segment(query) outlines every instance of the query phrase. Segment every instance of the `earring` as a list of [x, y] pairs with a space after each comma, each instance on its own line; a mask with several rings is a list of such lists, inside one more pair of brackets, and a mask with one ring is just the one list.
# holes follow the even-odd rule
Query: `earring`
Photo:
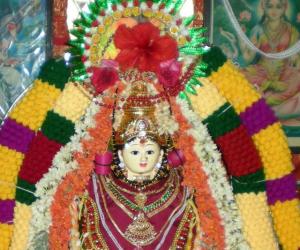
[[123, 161], [119, 161], [121, 162], [117, 165], [122, 169], [126, 168], [125, 167], [125, 165]]
[[122, 170], [123, 174], [126, 179], [128, 178], [128, 172], [126, 168], [123, 168]]
[[162, 166], [161, 162], [157, 162], [159, 163], [156, 163], [155, 167], [156, 169], [160, 169]]

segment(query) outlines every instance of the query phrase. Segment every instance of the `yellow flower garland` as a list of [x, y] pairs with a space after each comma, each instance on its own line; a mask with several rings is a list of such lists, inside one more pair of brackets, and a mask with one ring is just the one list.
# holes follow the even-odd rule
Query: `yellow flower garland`
[[288, 174], [293, 170], [293, 166], [291, 160], [291, 155], [288, 147], [286, 138], [283, 133], [280, 123], [276, 123], [262, 130], [253, 137], [254, 142], [260, 154], [263, 163], [265, 175], [267, 180], [270, 180], [280, 178]]
[[[284, 250], [298, 250], [300, 242], [300, 224], [299, 209], [300, 205], [298, 199], [288, 201], [284, 202], [276, 202], [272, 207], [271, 205], [271, 210], [274, 216], [274, 224], [275, 228], [278, 233], [280, 240], [284, 246]], [[286, 221], [286, 215], [288, 214], [290, 219]], [[294, 235], [296, 237], [290, 237]]]
[[194, 95], [190, 94], [189, 97], [192, 103], [194, 109], [199, 115], [202, 119], [205, 119], [215, 111], [219, 108], [226, 103], [226, 99], [219, 93], [215, 86], [211, 84], [209, 80], [206, 78], [200, 78], [200, 82], [204, 85], [200, 87], [196, 87], [197, 95]]
[[268, 216], [269, 212], [269, 208], [266, 202], [266, 193], [253, 194], [255, 193], [248, 193], [246, 194], [239, 194], [235, 196], [238, 204], [239, 209], [243, 219], [243, 224], [244, 228], [245, 236], [247, 240], [250, 244], [252, 250], [260, 250], [264, 249], [273, 250], [279, 249], [278, 248], [276, 241], [272, 228], [272, 222], [270, 217]]
[[[266, 199], [266, 193], [264, 192], [258, 195], [248, 194], [244, 195], [244, 194], [235, 195], [235, 198], [240, 202], [237, 202], [242, 220], [243, 226], [243, 231], [244, 235], [250, 246], [254, 249], [264, 249], [259, 246], [268, 246], [269, 243], [271, 247], [272, 246], [276, 246], [274, 235], [272, 229], [272, 224], [269, 218], [269, 211]], [[199, 114], [201, 118], [205, 119], [210, 115], [214, 113], [219, 107], [225, 104], [226, 100], [219, 91], [213, 84], [211, 80], [212, 79], [202, 78], [200, 80], [203, 85], [204, 86], [196, 88], [197, 95], [189, 95], [195, 112]], [[256, 230], [252, 230], [258, 221], [251, 219], [256, 217], [265, 220], [262, 226], [264, 234], [262, 235], [260, 231]], [[250, 201], [257, 206], [252, 210], [251, 209], [251, 205]], [[252, 212], [252, 216], [249, 215], [249, 211], [253, 211]], [[270, 249], [278, 249], [274, 247]], [[265, 239], [270, 239], [266, 241]], [[215, 72], [215, 76], [217, 75]], [[263, 241], [263, 243], [259, 242]]]
[[54, 111], [64, 117], [72, 121], [72, 122], [76, 122], [82, 115], [84, 115], [86, 109], [90, 103], [90, 100], [85, 92], [85, 91], [82, 86], [77, 86], [73, 83], [68, 83], [65, 88], [63, 92], [57, 100], [56, 105], [55, 103]]
[[230, 62], [226, 62], [218, 71], [213, 73], [208, 79], [217, 87], [222, 95], [231, 103], [238, 114], [244, 111], [248, 107], [249, 107], [260, 98], [259, 94], [256, 92], [246, 79], [244, 75], [237, 70], [234, 65]]
[[50, 85], [39, 80], [35, 80], [34, 84], [31, 90], [27, 93], [13, 110], [9, 116], [14, 119], [19, 123], [24, 125], [35, 131], [37, 131], [41, 126], [46, 116], [47, 112], [53, 105], [60, 93], [60, 90]]
[[13, 229], [13, 225], [4, 224], [0, 223], [0, 248], [1, 250], [5, 250], [9, 249], [10, 241], [12, 235]]
[[[49, 84], [37, 79], [34, 81], [33, 86], [26, 94], [8, 116], [14, 119], [19, 123], [24, 125], [35, 131], [39, 129], [44, 121], [47, 113], [53, 106], [56, 100], [62, 92], [60, 90]], [[10, 185], [4, 184], [3, 189], [0, 182], [0, 199], [3, 199], [3, 195], [7, 199], [14, 199], [15, 197], [17, 176], [23, 161], [24, 155], [15, 151], [9, 150], [8, 152], [1, 150], [4, 147], [0, 146], [0, 158], [6, 161], [10, 161], [12, 163], [6, 164], [10, 166], [10, 171], [8, 175], [13, 183]], [[28, 225], [30, 218], [24, 215], [25, 208], [21, 209], [15, 209], [14, 214], [14, 223]], [[24, 228], [20, 235], [20, 230], [15, 227], [14, 228], [6, 240], [10, 241], [11, 239], [15, 239], [15, 241], [22, 235], [24, 235], [24, 242], [26, 243], [28, 237], [28, 226]], [[18, 160], [18, 162], [13, 164], [12, 159]], [[0, 171], [2, 165], [0, 161]], [[20, 223], [18, 218], [22, 218]], [[1, 157], [2, 153], [4, 157]], [[25, 248], [26, 244], [23, 245]], [[15, 243], [16, 246], [19, 246]]]
[[31, 208], [27, 205], [16, 202], [16, 206], [14, 212], [14, 231], [12, 240], [11, 245], [11, 249], [16, 250], [21, 250], [26, 249], [27, 242], [29, 233], [29, 224], [31, 217]]
[[10, 199], [14, 199], [15, 197], [16, 186], [17, 178], [18, 173], [24, 157], [24, 155], [14, 150], [12, 150], [4, 146], [0, 145], [0, 199], [3, 200]]
[[[265, 173], [266, 173], [266, 180], [276, 179], [290, 173], [293, 169], [290, 152], [283, 132], [279, 123], [276, 123], [264, 129], [256, 134], [252, 138], [261, 157]], [[251, 107], [254, 102], [258, 101], [260, 97], [242, 74], [237, 71], [231, 62], [226, 62], [218, 71], [213, 73], [209, 78], [212, 83], [218, 88], [221, 93], [234, 107], [239, 114], [247, 109], [246, 108]], [[300, 229], [299, 222], [300, 218], [299, 209], [299, 204], [294, 202], [286, 201], [280, 205], [270, 206], [274, 223], [276, 224], [275, 229], [281, 243], [284, 249], [297, 249], [300, 243], [299, 236]], [[289, 231], [283, 230], [287, 225], [290, 225], [294, 229]], [[288, 211], [289, 209], [292, 211], [291, 217]]]

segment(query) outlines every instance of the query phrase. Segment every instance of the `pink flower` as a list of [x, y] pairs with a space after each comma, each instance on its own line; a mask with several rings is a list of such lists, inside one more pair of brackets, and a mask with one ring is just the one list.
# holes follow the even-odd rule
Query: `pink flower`
[[101, 67], [93, 67], [92, 70], [93, 74], [91, 78], [92, 83], [95, 89], [97, 94], [99, 94], [115, 84], [119, 79], [117, 68], [117, 64], [113, 61], [109, 60], [103, 60], [102, 65]]
[[179, 78], [181, 74], [181, 70], [182, 66], [177, 60], [173, 59], [171, 60], [170, 60], [160, 63], [158, 71], [158, 78], [160, 83], [166, 88], [172, 88], [179, 84]]
[[239, 17], [241, 21], [245, 20], [246, 21], [250, 21], [251, 17], [251, 13], [245, 10], [241, 12]]

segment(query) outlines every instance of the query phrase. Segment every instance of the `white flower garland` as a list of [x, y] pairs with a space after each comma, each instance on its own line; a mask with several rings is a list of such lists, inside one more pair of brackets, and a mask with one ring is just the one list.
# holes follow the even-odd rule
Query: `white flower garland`
[[80, 141], [83, 139], [88, 139], [89, 137], [87, 130], [89, 128], [95, 127], [95, 122], [94, 117], [99, 111], [99, 105], [92, 102], [87, 109], [84, 117], [75, 124], [75, 134], [71, 138], [70, 142], [60, 149], [60, 150], [55, 156], [53, 160], [52, 165], [49, 170], [44, 176], [36, 185], [36, 190], [35, 195], [40, 198], [31, 205], [32, 211], [32, 217], [30, 222], [28, 246], [28, 249], [36, 249], [36, 243], [43, 234], [47, 233], [51, 224], [51, 217], [50, 208], [53, 201], [53, 197], [56, 192], [57, 188], [65, 176], [70, 172], [78, 168], [78, 163], [72, 158], [73, 152], [81, 152], [82, 149]]
[[[237, 207], [229, 184], [226, 178], [226, 172], [220, 160], [220, 155], [210, 137], [205, 126], [201, 122], [197, 115], [189, 109], [188, 104], [178, 98], [177, 102], [180, 106], [185, 117], [197, 130], [193, 128], [188, 131], [196, 139], [196, 144], [194, 148], [197, 155], [203, 162], [204, 169], [208, 177], [209, 184], [219, 209], [221, 218], [224, 222], [225, 233], [226, 237], [226, 249], [248, 249], [247, 245], [244, 239], [241, 228], [241, 220], [239, 216]], [[99, 112], [99, 106], [92, 102], [83, 118], [75, 124], [75, 135], [71, 136], [71, 141], [63, 147], [56, 155], [53, 160], [53, 164], [47, 173], [36, 185], [36, 196], [41, 198], [32, 204], [32, 216], [29, 233], [28, 249], [32, 249], [35, 247], [36, 237], [40, 237], [43, 232], [47, 233], [51, 224], [51, 218], [50, 207], [53, 201], [53, 197], [59, 184], [66, 174], [78, 167], [77, 163], [71, 158], [74, 152], [82, 150], [80, 141], [84, 138], [90, 138], [87, 129], [95, 126], [94, 116]], [[159, 105], [162, 113], [159, 117], [160, 122], [163, 114], [170, 118], [170, 113], [167, 106]], [[173, 133], [179, 128], [177, 123], [171, 124], [172, 119], [166, 119], [170, 122], [165, 122], [164, 126], [171, 125], [168, 130], [172, 127]]]
[[187, 132], [195, 139], [194, 151], [203, 164], [203, 168], [208, 178], [208, 183], [212, 192], [212, 194], [215, 200], [222, 220], [224, 224], [226, 249], [230, 250], [235, 249], [246, 250], [250, 248], [244, 238], [242, 230], [242, 221], [238, 211], [238, 208], [233, 195], [232, 189], [226, 177], [226, 171], [222, 163], [220, 154], [216, 146], [212, 140], [205, 125], [204, 126], [197, 114], [190, 109], [187, 102], [178, 98], [176, 100], [177, 104], [181, 107], [181, 111], [184, 116], [193, 127]]
[[160, 135], [164, 134], [168, 134], [172, 135], [179, 129], [179, 125], [178, 124], [172, 116], [170, 112], [170, 106], [168, 102], [165, 101], [155, 105], [156, 106], [155, 113], [155, 117], [158, 122], [159, 120], [158, 132]]

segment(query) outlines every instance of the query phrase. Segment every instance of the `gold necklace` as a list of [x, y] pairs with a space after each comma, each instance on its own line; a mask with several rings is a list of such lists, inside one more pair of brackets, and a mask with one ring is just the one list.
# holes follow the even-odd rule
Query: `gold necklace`
[[147, 180], [142, 182], [138, 182], [133, 180], [130, 180], [126, 179], [125, 174], [124, 176], [123, 170], [118, 169], [118, 167], [114, 166], [113, 167], [113, 171], [116, 176], [124, 182], [132, 187], [136, 189], [143, 190], [148, 186], [157, 184], [159, 181], [169, 175], [169, 170], [166, 168], [161, 168], [152, 180]]
[[[179, 191], [180, 187], [179, 179], [178, 176], [177, 176], [175, 185], [170, 186], [170, 187], [162, 196], [159, 200], [152, 203], [145, 207], [144, 205], [145, 205], [147, 198], [143, 193], [140, 193], [136, 194], [135, 199], [136, 204], [129, 200], [121, 194], [120, 193], [116, 193], [116, 190], [112, 191], [104, 180], [100, 177], [103, 184], [105, 190], [113, 201], [131, 218], [133, 219], [134, 217], [133, 213], [126, 207], [124, 203], [125, 203], [134, 210], [146, 213], [147, 217], [151, 218], [153, 216], [162, 211], [170, 205], [175, 199]], [[165, 197], [170, 193], [171, 193], [169, 198], [168, 198], [165, 203]], [[119, 200], [117, 196], [117, 195], [119, 195]], [[148, 213], [147, 210], [151, 210]], [[160, 203], [162, 203], [161, 207]]]
[[[148, 195], [160, 193], [168, 186], [169, 186], [172, 181], [173, 183], [175, 172], [174, 174], [174, 170], [171, 170], [168, 179], [165, 183], [160, 189], [156, 190], [152, 190], [144, 192], [143, 193], [143, 194]], [[113, 179], [113, 178], [106, 177], [105, 180], [107, 182], [111, 182], [111, 186], [112, 184], [116, 190], [117, 189], [122, 192], [132, 195], [137, 195], [135, 194], [141, 193], [141, 190], [135, 191], [131, 191], [125, 188], [123, 188], [117, 185]]]
[[184, 188], [184, 193], [182, 199], [180, 203], [172, 212], [158, 234], [154, 231], [154, 227], [147, 221], [144, 214], [140, 214], [134, 218], [134, 222], [129, 225], [124, 234], [112, 217], [107, 206], [107, 205], [101, 183], [99, 182], [99, 186], [104, 206], [105, 211], [107, 214], [110, 220], [120, 235], [130, 243], [135, 246], [139, 247], [148, 245], [157, 240], [165, 229], [171, 219], [174, 215], [183, 205], [185, 200], [186, 195], [186, 191]]

